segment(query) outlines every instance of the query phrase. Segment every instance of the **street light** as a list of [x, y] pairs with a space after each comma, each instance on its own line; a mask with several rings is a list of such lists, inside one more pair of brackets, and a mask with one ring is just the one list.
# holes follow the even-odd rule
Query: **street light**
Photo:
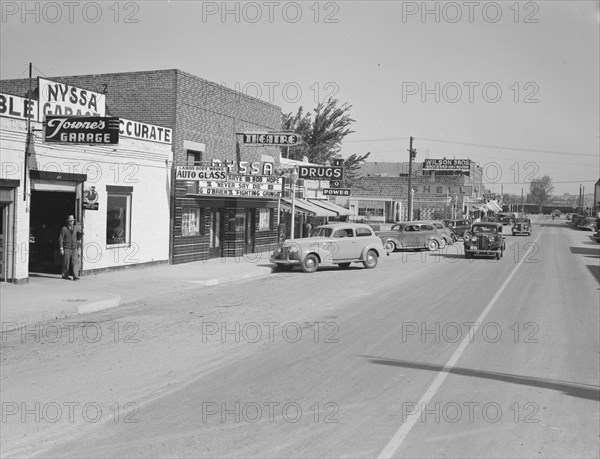
[[295, 193], [296, 193], [295, 189], [296, 181], [298, 177], [297, 167], [294, 168], [290, 175], [290, 179], [292, 183], [292, 196], [291, 219], [291, 232], [290, 230], [291, 239], [294, 239], [295, 227]]

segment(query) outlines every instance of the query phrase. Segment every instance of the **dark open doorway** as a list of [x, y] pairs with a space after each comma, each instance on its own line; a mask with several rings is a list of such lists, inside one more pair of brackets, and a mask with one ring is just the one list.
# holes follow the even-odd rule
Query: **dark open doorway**
[[61, 258], [59, 252], [58, 237], [68, 215], [75, 215], [76, 194], [72, 192], [38, 191], [33, 190], [31, 194], [30, 215], [30, 242], [29, 271], [34, 272], [60, 274], [61, 270]]

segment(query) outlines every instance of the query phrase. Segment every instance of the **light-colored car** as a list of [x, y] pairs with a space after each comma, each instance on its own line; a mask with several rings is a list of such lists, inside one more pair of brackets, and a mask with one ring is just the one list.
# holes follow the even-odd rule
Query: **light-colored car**
[[452, 244], [457, 241], [457, 237], [453, 230], [449, 227], [448, 227], [444, 221], [433, 220], [429, 221], [425, 221], [424, 223], [431, 223], [438, 231], [442, 236], [447, 244]]
[[443, 237], [435, 227], [429, 222], [404, 222], [393, 225], [389, 231], [381, 231], [376, 233], [381, 239], [387, 252], [392, 252], [398, 249], [424, 249], [435, 250], [445, 247], [445, 241]]
[[511, 230], [513, 236], [519, 234], [524, 234], [531, 235], [532, 230], [531, 227], [531, 222], [529, 218], [516, 217]]
[[301, 267], [304, 272], [311, 273], [316, 271], [320, 265], [330, 265], [337, 264], [341, 269], [346, 269], [354, 262], [361, 262], [366, 269], [376, 268], [378, 259], [386, 253], [381, 240], [369, 225], [352, 223], [336, 223], [319, 226], [312, 230], [310, 237], [285, 240], [281, 246], [273, 252], [270, 261], [276, 265], [275, 269], [281, 271], [290, 271], [296, 266]]

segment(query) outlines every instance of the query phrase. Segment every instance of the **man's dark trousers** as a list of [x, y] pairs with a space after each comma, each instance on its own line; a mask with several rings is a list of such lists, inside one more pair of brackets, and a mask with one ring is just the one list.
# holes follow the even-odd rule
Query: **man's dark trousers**
[[71, 264], [73, 272], [73, 277], [78, 279], [80, 267], [79, 265], [78, 250], [76, 249], [70, 249], [64, 248], [64, 251], [62, 267], [62, 277], [69, 277], [69, 268]]

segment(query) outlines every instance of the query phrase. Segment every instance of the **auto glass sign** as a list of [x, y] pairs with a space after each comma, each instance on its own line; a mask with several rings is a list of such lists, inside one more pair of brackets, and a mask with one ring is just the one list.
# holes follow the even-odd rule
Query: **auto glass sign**
[[244, 144], [257, 145], [291, 146], [295, 146], [301, 141], [301, 137], [298, 134], [292, 133], [262, 132], [247, 132], [242, 134]]
[[76, 144], [118, 144], [119, 140], [119, 117], [88, 117], [84, 116], [78, 117], [47, 116], [44, 125], [44, 142]]
[[66, 84], [57, 82], [38, 77], [39, 99], [39, 120], [48, 115], [105, 116], [105, 95], [96, 92]]
[[469, 159], [425, 159], [423, 165], [423, 170], [451, 171], [455, 171], [470, 172], [470, 163], [471, 163]]

